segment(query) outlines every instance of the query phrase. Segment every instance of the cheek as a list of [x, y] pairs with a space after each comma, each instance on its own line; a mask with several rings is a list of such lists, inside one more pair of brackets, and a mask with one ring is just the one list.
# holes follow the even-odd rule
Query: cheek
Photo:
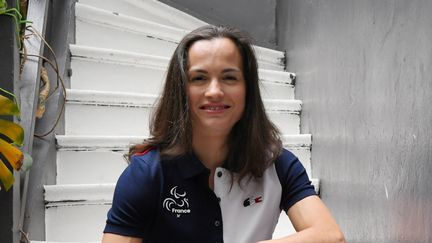
[[199, 100], [199, 95], [195, 89], [191, 87], [188, 87], [187, 90], [187, 94], [188, 100], [189, 110], [193, 112], [196, 107], [197, 104]]
[[238, 110], [239, 115], [239, 119], [242, 116], [245, 109], [246, 99], [246, 92], [245, 87], [244, 87], [240, 89], [234, 94], [236, 98], [236, 103], [238, 104], [239, 112]]

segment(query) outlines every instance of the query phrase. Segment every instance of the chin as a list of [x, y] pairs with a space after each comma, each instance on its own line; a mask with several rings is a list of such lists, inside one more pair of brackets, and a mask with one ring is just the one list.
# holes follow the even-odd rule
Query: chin
[[210, 123], [203, 124], [203, 129], [204, 127], [205, 131], [219, 133], [229, 133], [233, 127], [233, 125], [229, 124], [213, 123], [214, 122]]

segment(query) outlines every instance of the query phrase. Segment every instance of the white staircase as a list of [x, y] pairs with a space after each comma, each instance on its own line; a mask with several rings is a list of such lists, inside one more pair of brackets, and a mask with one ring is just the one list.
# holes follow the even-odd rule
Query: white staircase
[[[45, 186], [46, 216], [46, 242], [100, 242], [107, 212], [110, 206], [116, 180], [127, 164], [123, 156], [131, 143], [141, 142], [149, 134], [148, 127], [149, 116], [161, 89], [169, 59], [182, 36], [190, 30], [206, 23], [155, 0], [79, 0], [75, 7], [76, 15], [76, 43], [70, 46], [72, 75], [71, 80], [71, 89], [67, 90], [67, 101], [65, 111], [65, 135], [57, 135], [57, 185]], [[258, 57], [261, 88], [267, 113], [283, 134], [283, 145], [299, 157], [310, 176], [311, 168], [310, 162], [311, 134], [300, 134], [300, 123], [301, 101], [294, 99], [294, 74], [284, 71], [284, 53], [255, 46]], [[277, 237], [288, 234], [293, 230], [286, 215], [282, 214], [274, 236]], [[319, 180], [313, 180], [317, 190]]]

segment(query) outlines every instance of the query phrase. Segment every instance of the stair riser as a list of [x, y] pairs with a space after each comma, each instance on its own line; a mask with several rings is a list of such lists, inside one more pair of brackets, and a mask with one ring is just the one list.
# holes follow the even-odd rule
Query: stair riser
[[[122, 155], [128, 152], [124, 151], [117, 152], [109, 151], [60, 151], [57, 152], [57, 184], [80, 184], [103, 183], [115, 183], [121, 173], [127, 165], [127, 163]], [[298, 157], [306, 169], [307, 173], [310, 175], [310, 147], [294, 148], [285, 147]]]
[[123, 14], [134, 17], [156, 22], [162, 24], [191, 30], [196, 28], [205, 24], [204, 22], [168, 6], [158, 1], [150, 0], [141, 1], [133, 0], [79, 0], [80, 3]]
[[111, 205], [76, 205], [72, 206], [49, 207], [45, 211], [46, 241], [66, 241], [70, 242], [91, 241], [99, 241], [102, 239], [103, 231], [105, 224], [107, 213]]
[[[163, 84], [166, 76], [166, 70], [161, 67], [152, 67], [141, 65], [128, 65], [117, 63], [106, 63], [84, 58], [74, 58], [73, 56], [71, 63], [73, 73], [71, 77], [71, 89], [88, 90], [110, 91], [133, 92], [148, 94], [159, 94], [163, 88]], [[261, 94], [263, 98], [282, 99], [294, 99], [294, 87], [292, 84], [272, 82], [264, 80], [260, 82], [261, 86]], [[262, 78], [267, 79], [266, 75], [262, 74]]]
[[81, 90], [115, 91], [122, 92], [133, 92], [147, 94], [158, 94], [161, 92], [166, 73], [165, 69], [153, 67], [116, 64], [112, 63], [105, 63], [87, 60], [73, 58], [71, 64], [73, 73], [71, 77], [71, 88]]
[[149, 136], [149, 120], [151, 108], [142, 108], [132, 107], [128, 108], [116, 106], [98, 106], [88, 105], [66, 104], [65, 113], [65, 135], [117, 135], [132, 136], [136, 135]]
[[[65, 110], [65, 135], [100, 135], [137, 136], [135, 135], [145, 136], [149, 135], [149, 118], [154, 108], [147, 107], [143, 107], [103, 106], [87, 105], [67, 103]], [[274, 124], [279, 128], [282, 134], [299, 134], [300, 119], [299, 115], [286, 112], [274, 112], [272, 111], [267, 113]]]
[[126, 151], [119, 152], [109, 151], [57, 151], [57, 184], [87, 184], [110, 183], [115, 183], [123, 170], [127, 167], [127, 163], [123, 156]]

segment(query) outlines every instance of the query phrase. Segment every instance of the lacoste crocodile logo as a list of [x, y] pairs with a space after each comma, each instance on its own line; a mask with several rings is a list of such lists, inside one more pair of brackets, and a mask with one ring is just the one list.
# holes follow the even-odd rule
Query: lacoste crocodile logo
[[189, 203], [187, 198], [186, 197], [186, 193], [185, 191], [181, 193], [177, 192], [177, 187], [179, 186], [173, 186], [175, 187], [171, 188], [170, 193], [173, 197], [174, 198], [167, 197], [169, 198], [164, 199], [162, 207], [174, 214], [176, 214], [177, 218], [178, 218], [183, 214], [187, 214], [191, 213], [191, 211], [189, 207]]

